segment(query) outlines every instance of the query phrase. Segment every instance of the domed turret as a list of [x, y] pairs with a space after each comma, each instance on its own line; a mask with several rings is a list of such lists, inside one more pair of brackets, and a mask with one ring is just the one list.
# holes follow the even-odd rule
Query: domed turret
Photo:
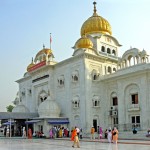
[[93, 48], [93, 44], [91, 40], [84, 35], [78, 40], [77, 41], [75, 45], [76, 48], [90, 48], [88, 49]]
[[31, 68], [36, 64], [33, 63], [33, 59], [32, 57], [32, 62], [27, 66], [27, 70], [29, 73], [30, 68]]
[[18, 112], [29, 113], [30, 112], [28, 108], [20, 102], [17, 106], [13, 108], [12, 112]]
[[57, 101], [52, 100], [50, 96], [48, 96], [47, 100], [46, 100], [39, 105], [38, 112], [40, 117], [51, 117], [52, 118], [61, 116], [60, 115], [60, 110], [61, 112], [60, 108], [56, 102]]
[[100, 16], [96, 13], [97, 9], [96, 11], [96, 2], [92, 3], [94, 4], [94, 11], [93, 16], [92, 16], [86, 20], [83, 24], [81, 28], [81, 36], [85, 34], [87, 34], [98, 33], [111, 35], [112, 34], [111, 27], [111, 26], [107, 20]]
[[53, 58], [54, 58], [54, 57], [53, 53], [51, 49], [45, 48], [45, 47], [43, 44], [43, 49], [39, 51], [36, 55], [36, 58], [35, 56], [34, 62], [38, 62], [37, 61], [39, 62], [47, 60], [46, 59], [46, 58], [49, 59], [50, 57]]

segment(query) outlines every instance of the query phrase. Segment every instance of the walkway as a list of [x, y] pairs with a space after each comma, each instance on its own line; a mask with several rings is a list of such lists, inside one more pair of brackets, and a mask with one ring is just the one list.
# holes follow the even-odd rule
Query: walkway
[[[49, 139], [33, 139], [29, 140], [29, 139], [14, 138], [8, 139], [10, 138], [0, 138], [0, 150], [51, 150], [65, 150], [80, 149], [78, 148], [72, 148], [72, 144], [73, 142], [68, 139], [59, 139], [55, 140]], [[84, 140], [80, 140], [80, 146], [81, 146], [80, 150], [135, 150], [150, 150], [150, 141], [146, 141], [130, 140], [120, 140], [118, 144], [110, 144], [106, 142], [108, 141], [103, 141], [103, 143], [101, 143], [97, 140], [93, 141], [88, 140], [90, 139], [82, 139]]]

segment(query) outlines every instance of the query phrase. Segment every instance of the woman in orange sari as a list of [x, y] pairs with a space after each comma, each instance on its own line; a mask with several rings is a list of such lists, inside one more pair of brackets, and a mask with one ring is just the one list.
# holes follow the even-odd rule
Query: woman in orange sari
[[76, 129], [74, 128], [72, 131], [71, 138], [72, 142], [73, 140], [74, 142], [72, 146], [73, 148], [76, 144], [78, 148], [80, 148], [79, 143], [79, 138], [78, 138]]
[[30, 127], [28, 130], [28, 139], [32, 139], [32, 131]]
[[118, 140], [118, 133], [119, 133], [116, 127], [115, 126], [113, 132], [112, 130], [113, 138], [113, 142], [117, 144]]

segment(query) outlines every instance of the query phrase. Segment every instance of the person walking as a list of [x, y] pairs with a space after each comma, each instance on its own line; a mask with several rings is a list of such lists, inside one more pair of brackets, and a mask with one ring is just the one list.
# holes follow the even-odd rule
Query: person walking
[[28, 130], [28, 139], [32, 139], [32, 131], [30, 127]]
[[23, 127], [22, 132], [22, 138], [26, 138], [26, 131], [25, 127]]
[[94, 126], [92, 126], [91, 131], [91, 140], [94, 139], [95, 139], [95, 130]]
[[100, 130], [99, 126], [97, 126], [97, 130], [98, 140], [100, 139]]
[[100, 141], [102, 141], [102, 137], [103, 133], [102, 127], [99, 128], [100, 137]]
[[74, 149], [75, 145], [77, 145], [78, 148], [80, 148], [79, 139], [77, 133], [76, 128], [73, 128], [71, 135], [71, 140], [74, 141], [72, 146]]
[[10, 135], [9, 125], [8, 127], [7, 125], [6, 133], [6, 137], [9, 137]]
[[111, 143], [112, 141], [112, 132], [110, 127], [108, 131], [107, 130], [107, 134], [108, 142]]
[[113, 133], [113, 141], [116, 145], [118, 141], [118, 133], [119, 133], [116, 127], [114, 127], [114, 129], [112, 133]]

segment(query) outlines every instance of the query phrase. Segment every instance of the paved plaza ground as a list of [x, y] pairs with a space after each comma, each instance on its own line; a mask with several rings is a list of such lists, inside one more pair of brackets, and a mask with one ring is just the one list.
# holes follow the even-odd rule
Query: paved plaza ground
[[97, 140], [93, 141], [87, 140], [86, 139], [80, 140], [80, 148], [72, 148], [72, 144], [73, 142], [68, 139], [55, 139], [57, 140], [49, 139], [34, 139], [28, 140], [30, 139], [12, 138], [13, 139], [7, 138], [0, 138], [0, 150], [71, 150], [75, 149], [86, 150], [150, 150], [150, 141], [136, 140], [120, 140], [118, 144], [111, 144], [106, 142], [108, 141], [103, 141], [103, 143], [102, 143]]

